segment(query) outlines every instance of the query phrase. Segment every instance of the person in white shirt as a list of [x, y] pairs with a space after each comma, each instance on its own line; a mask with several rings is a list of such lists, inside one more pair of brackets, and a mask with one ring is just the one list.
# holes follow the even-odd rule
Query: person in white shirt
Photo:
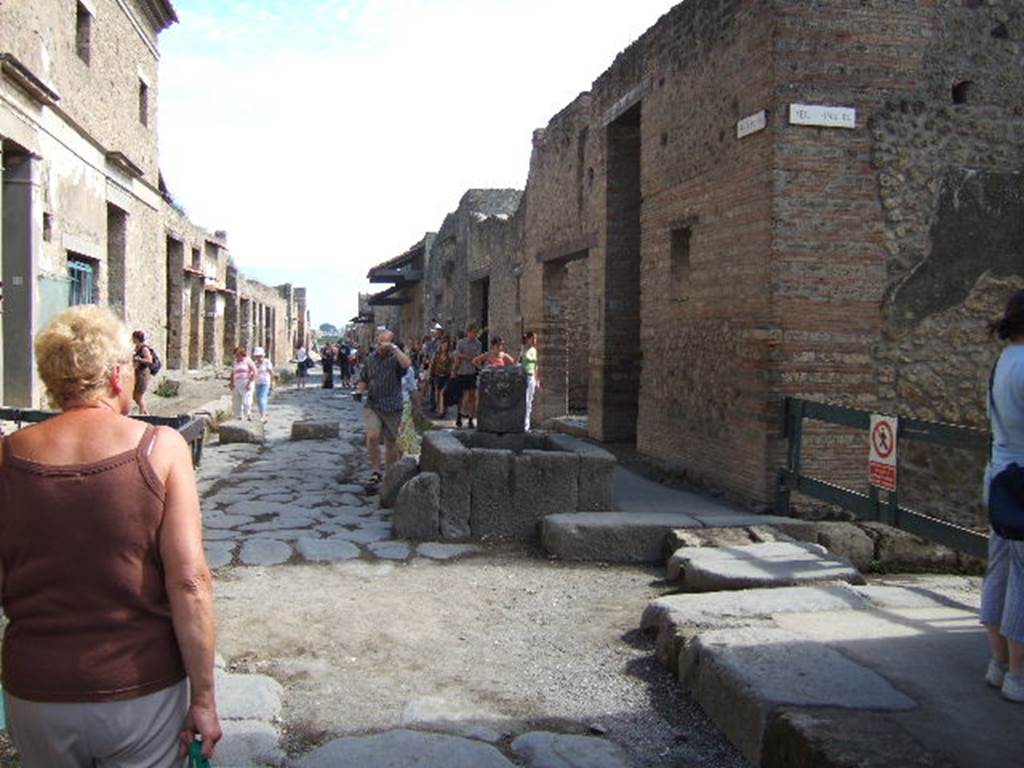
[[270, 360], [266, 358], [265, 352], [262, 347], [256, 347], [253, 351], [253, 362], [256, 370], [255, 379], [255, 397], [262, 423], [267, 423], [267, 414], [269, 399], [275, 373], [273, 366]]

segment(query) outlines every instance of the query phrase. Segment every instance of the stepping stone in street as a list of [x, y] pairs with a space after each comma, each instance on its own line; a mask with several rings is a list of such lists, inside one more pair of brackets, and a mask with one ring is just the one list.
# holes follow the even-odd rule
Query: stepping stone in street
[[236, 543], [232, 541], [209, 541], [204, 544], [204, 548], [208, 565], [211, 569], [215, 569], [223, 567], [231, 563]]
[[335, 420], [328, 421], [299, 421], [293, 422], [291, 429], [290, 438], [292, 441], [315, 440], [320, 440], [336, 438], [339, 436], [339, 422]]
[[367, 548], [372, 554], [378, 558], [386, 560], [405, 560], [410, 556], [411, 552], [410, 546], [404, 542], [390, 541], [379, 541], [368, 545]]
[[584, 765], [588, 768], [631, 768], [632, 764], [624, 752], [618, 745], [601, 738], [543, 732], [532, 732], [522, 735], [513, 741], [511, 747], [514, 754], [524, 762], [528, 768], [579, 768]]
[[252, 720], [269, 721], [281, 716], [283, 689], [278, 682], [269, 676], [257, 674], [234, 674], [215, 669], [218, 712], [222, 720]]
[[337, 540], [306, 538], [295, 541], [295, 548], [303, 558], [309, 561], [326, 562], [332, 562], [355, 559], [359, 557], [360, 553], [358, 546], [348, 540]]
[[293, 554], [292, 549], [287, 543], [278, 540], [263, 538], [253, 538], [245, 540], [238, 558], [244, 565], [253, 566], [267, 566], [280, 564], [289, 560]]
[[429, 542], [418, 545], [416, 555], [434, 560], [447, 560], [468, 554], [480, 552], [480, 548], [474, 545], [466, 544], [454, 544], [434, 542]]
[[512, 764], [491, 745], [454, 736], [405, 730], [397, 730], [371, 736], [343, 738], [328, 743], [296, 761], [295, 768], [337, 768], [341, 766], [357, 766], [361, 768], [515, 768]]
[[741, 546], [715, 547], [687, 547], [676, 551], [669, 560], [668, 576], [671, 581], [680, 579], [685, 591], [700, 592], [793, 586], [824, 581], [844, 581], [854, 584], [864, 584], [864, 578], [848, 560], [832, 554], [819, 545], [799, 542], [770, 542]]
[[281, 765], [284, 761], [285, 755], [280, 746], [280, 734], [270, 723], [257, 720], [226, 720], [221, 713], [223, 735], [216, 748], [216, 765], [235, 766]]

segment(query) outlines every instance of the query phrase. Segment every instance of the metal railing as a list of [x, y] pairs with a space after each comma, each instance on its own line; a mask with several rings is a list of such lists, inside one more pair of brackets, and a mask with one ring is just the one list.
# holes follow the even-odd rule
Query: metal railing
[[[789, 397], [785, 402], [785, 435], [788, 441], [787, 466], [779, 471], [776, 492], [776, 514], [787, 516], [791, 509], [791, 493], [797, 493], [839, 506], [853, 513], [857, 519], [878, 521], [979, 558], [987, 557], [988, 535], [900, 506], [897, 491], [881, 492], [872, 485], [867, 495], [802, 473], [802, 440], [804, 419], [869, 431], [872, 414], [866, 411]], [[989, 433], [980, 429], [899, 417], [897, 441], [926, 443], [937, 446], [988, 452]], [[865, 454], [865, 477], [867, 473], [867, 458]]]
[[[134, 419], [157, 426], [168, 426], [178, 431], [190, 446], [192, 457], [193, 466], [198, 467], [201, 462], [206, 430], [206, 420], [188, 415], [180, 415], [172, 417], [144, 416], [133, 416]], [[16, 422], [19, 429], [25, 424], [38, 423], [58, 415], [59, 411], [36, 410], [0, 407], [0, 421]]]

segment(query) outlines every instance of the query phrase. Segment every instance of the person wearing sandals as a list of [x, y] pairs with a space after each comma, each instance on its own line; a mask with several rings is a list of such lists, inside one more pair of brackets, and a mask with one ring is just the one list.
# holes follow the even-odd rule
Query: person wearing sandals
[[199, 502], [189, 446], [173, 428], [152, 426], [130, 418], [134, 380], [132, 351], [124, 324], [106, 307], [83, 305], [60, 312], [35, 339], [38, 371], [58, 415], [0, 441], [0, 594], [7, 619], [2, 646], [2, 682], [8, 732], [25, 768], [79, 768], [106, 765], [178, 768], [196, 736], [202, 737], [204, 755], [210, 756], [221, 735], [215, 696], [214, 660], [215, 636], [212, 580], [204, 554]]
[[[993, 530], [990, 534], [988, 567], [983, 586], [980, 621], [988, 631], [991, 653], [985, 682], [1000, 690], [1004, 698], [1015, 703], [1024, 703], [1024, 541], [1006, 539]], [[992, 372], [989, 401], [989, 414], [992, 437], [992, 453], [985, 480], [986, 504], [992, 479], [1014, 462], [1024, 468], [1024, 290], [1019, 290], [1010, 297], [1003, 317], [990, 325], [990, 333], [1006, 343]]]
[[397, 445], [404, 404], [402, 382], [406, 371], [412, 364], [411, 359], [393, 343], [394, 333], [383, 329], [378, 335], [376, 348], [366, 359], [360, 371], [356, 394], [364, 399], [364, 420], [371, 473], [368, 485], [372, 492], [383, 479], [380, 451], [380, 444], [383, 439], [385, 450], [384, 471], [398, 459], [399, 453]]

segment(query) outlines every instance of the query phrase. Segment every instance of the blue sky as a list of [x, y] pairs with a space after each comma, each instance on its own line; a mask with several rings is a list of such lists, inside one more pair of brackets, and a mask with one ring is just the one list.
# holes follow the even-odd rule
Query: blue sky
[[353, 315], [368, 267], [398, 254], [440, 223], [468, 187], [524, 187], [528, 170], [532, 133], [591, 83], [623, 49], [675, 4], [668, 0], [328, 0], [174, 0], [181, 22], [163, 34], [160, 91], [161, 166], [172, 192], [199, 225], [228, 231], [232, 253], [242, 271], [264, 281], [308, 286], [314, 322], [343, 323]]

